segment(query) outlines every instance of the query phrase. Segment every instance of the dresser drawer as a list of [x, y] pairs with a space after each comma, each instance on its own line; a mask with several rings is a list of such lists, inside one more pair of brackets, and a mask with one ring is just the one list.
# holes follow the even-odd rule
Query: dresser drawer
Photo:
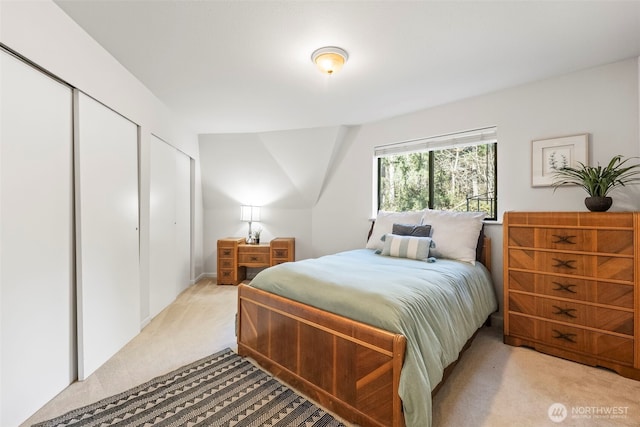
[[512, 227], [509, 231], [509, 245], [521, 247], [544, 249], [551, 249], [564, 251], [593, 252], [604, 254], [612, 254], [633, 255], [633, 230], [625, 230], [593, 229], [542, 227]]
[[624, 334], [633, 337], [634, 329], [634, 317], [632, 312], [555, 299], [511, 292], [509, 298], [509, 311], [535, 316], [555, 321], [568, 323]]
[[634, 269], [633, 258], [627, 257], [614, 257], [578, 254], [517, 249], [510, 249], [508, 254], [509, 266], [513, 269], [521, 269], [547, 273], [552, 273], [590, 277], [599, 279], [622, 280], [633, 284], [634, 276]]
[[634, 309], [634, 286], [630, 284], [623, 284], [592, 280], [551, 275], [520, 271], [510, 271], [508, 279], [509, 289], [519, 291], [569, 299], [580, 301], [591, 302], [629, 309]]
[[510, 330], [508, 335], [533, 340], [538, 343], [588, 356], [592, 356], [601, 359], [632, 366], [634, 359], [633, 355], [634, 347], [633, 339], [591, 331], [584, 329], [531, 318], [511, 313], [509, 317]]

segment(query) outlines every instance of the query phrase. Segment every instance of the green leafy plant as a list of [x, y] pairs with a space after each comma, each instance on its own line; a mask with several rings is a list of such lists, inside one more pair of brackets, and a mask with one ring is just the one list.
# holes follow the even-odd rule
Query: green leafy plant
[[627, 162], [632, 159], [624, 159], [621, 155], [617, 155], [610, 160], [607, 166], [589, 166], [579, 162], [577, 167], [572, 167], [564, 166], [555, 170], [553, 186], [554, 190], [563, 185], [579, 185], [592, 197], [606, 197], [610, 191], [619, 186], [624, 186], [631, 183], [640, 182], [640, 164], [636, 164], [628, 165]]

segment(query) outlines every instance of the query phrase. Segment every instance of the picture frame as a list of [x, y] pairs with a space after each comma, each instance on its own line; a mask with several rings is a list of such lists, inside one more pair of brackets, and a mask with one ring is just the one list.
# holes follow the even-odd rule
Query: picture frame
[[564, 166], [571, 167], [578, 166], [578, 163], [588, 164], [588, 145], [589, 133], [535, 140], [531, 141], [531, 157], [532, 161], [531, 174], [531, 187], [543, 187], [552, 186], [553, 182], [554, 168], [556, 169]]

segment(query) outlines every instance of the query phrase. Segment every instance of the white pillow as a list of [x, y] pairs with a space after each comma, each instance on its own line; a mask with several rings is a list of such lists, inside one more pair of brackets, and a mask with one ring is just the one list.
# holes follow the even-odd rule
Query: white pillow
[[404, 258], [423, 260], [427, 259], [429, 256], [429, 252], [432, 247], [432, 239], [429, 237], [403, 236], [391, 234], [385, 234], [384, 245], [380, 255]]
[[450, 211], [428, 210], [423, 213], [422, 223], [426, 225], [431, 225], [432, 229], [432, 238], [436, 245], [431, 251], [431, 256], [458, 260], [468, 262], [475, 265], [476, 251], [478, 240], [486, 214], [482, 212], [456, 212]]
[[365, 248], [382, 250], [384, 242], [381, 239], [384, 235], [392, 232], [393, 223], [410, 224], [420, 224], [422, 217], [426, 210], [417, 211], [395, 212], [384, 211], [380, 210], [378, 214], [370, 237]]

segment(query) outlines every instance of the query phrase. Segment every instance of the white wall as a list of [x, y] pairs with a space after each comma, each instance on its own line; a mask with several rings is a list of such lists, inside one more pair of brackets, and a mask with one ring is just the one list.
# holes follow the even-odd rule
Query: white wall
[[[552, 188], [531, 188], [530, 183], [531, 159], [531, 140], [580, 133], [590, 133], [590, 161], [605, 163], [614, 155], [640, 156], [639, 129], [639, 79], [637, 58], [577, 72], [465, 100], [403, 116], [368, 124], [352, 129], [347, 138], [346, 150], [336, 159], [335, 172], [330, 175], [325, 189], [313, 211], [313, 240], [314, 256], [361, 247], [369, 225], [368, 219], [372, 214], [373, 146], [476, 128], [496, 125], [498, 130], [498, 214], [500, 219], [505, 210], [538, 210], [585, 211], [583, 200], [586, 194], [578, 188], [562, 188], [554, 193]], [[500, 223], [486, 227], [493, 244], [493, 272], [498, 296], [502, 291], [502, 230]], [[637, 188], [627, 188], [622, 192], [615, 192], [613, 210], [639, 210], [640, 204]]]
[[209, 276], [215, 276], [217, 261], [217, 240], [226, 237], [245, 237], [248, 232], [248, 224], [240, 221], [240, 205], [261, 205], [261, 222], [253, 225], [264, 229], [260, 240], [267, 242], [275, 237], [296, 237], [296, 259], [310, 258], [313, 254], [311, 220], [313, 207], [323, 191], [327, 176], [332, 170], [334, 158], [342, 146], [347, 129], [343, 126], [245, 134], [221, 134], [199, 135], [201, 161], [204, 166], [202, 171], [204, 204], [204, 254], [205, 270]]
[[196, 160], [195, 161], [194, 264], [195, 280], [203, 274], [202, 231], [202, 201], [199, 153], [197, 136], [182, 119], [174, 114], [143, 85], [55, 4], [49, 0], [36, 1], [0, 1], [0, 42], [70, 84], [117, 111], [141, 127], [140, 156], [140, 198], [141, 318], [145, 322], [149, 316], [149, 233], [150, 209], [149, 198], [150, 154], [149, 149], [153, 133]]

